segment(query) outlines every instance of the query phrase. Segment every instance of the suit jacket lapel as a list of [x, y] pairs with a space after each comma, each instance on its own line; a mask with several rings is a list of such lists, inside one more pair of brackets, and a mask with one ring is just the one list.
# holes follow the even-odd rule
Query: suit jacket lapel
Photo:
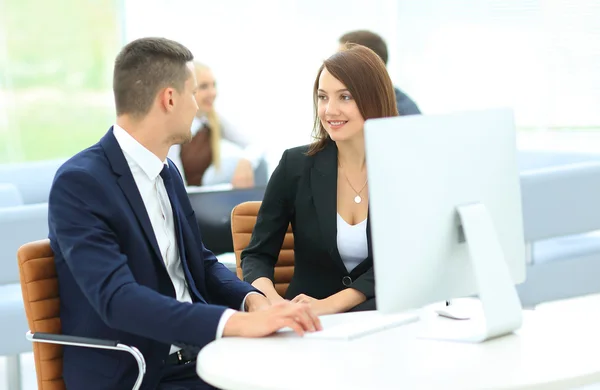
[[[197, 271], [195, 274], [196, 278], [194, 279], [188, 259], [193, 258], [196, 253], [192, 253], [188, 248], [191, 250], [191, 246], [194, 241], [194, 237], [185, 217], [181, 211], [180, 205], [177, 207], [173, 207], [173, 212], [177, 214], [178, 223], [176, 223], [176, 230], [177, 236], [183, 241], [178, 244], [180, 253], [180, 257], [190, 292], [192, 294], [196, 297], [196, 301], [207, 303], [208, 295], [205, 288], [203, 267], [194, 267], [195, 270], [200, 272], [199, 276]], [[179, 202], [179, 199], [171, 201], [171, 204], [175, 201]], [[185, 256], [182, 252], [185, 252]]]
[[118, 176], [117, 181], [129, 202], [144, 233], [155, 253], [159, 264], [166, 271], [160, 250], [146, 209], [124, 155], [114, 135], [112, 126], [106, 135], [99, 141], [102, 146], [114, 172]]
[[311, 170], [311, 189], [314, 204], [325, 247], [335, 264], [345, 273], [347, 272], [346, 268], [339, 254], [337, 244], [337, 148], [334, 142], [329, 142], [326, 147], [315, 155], [315, 162]]

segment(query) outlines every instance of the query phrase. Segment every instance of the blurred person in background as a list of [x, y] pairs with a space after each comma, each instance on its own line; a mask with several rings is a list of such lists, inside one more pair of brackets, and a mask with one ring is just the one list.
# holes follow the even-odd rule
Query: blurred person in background
[[169, 152], [169, 157], [177, 166], [183, 174], [187, 186], [194, 186], [231, 183], [234, 188], [246, 188], [266, 184], [266, 166], [263, 159], [264, 150], [256, 143], [251, 143], [251, 134], [241, 130], [233, 125], [216, 112], [214, 105], [217, 94], [217, 85], [211, 69], [205, 65], [198, 62], [194, 62], [195, 73], [198, 84], [195, 98], [198, 106], [198, 110], [191, 127], [192, 139], [189, 143], [181, 145], [174, 145]]
[[[355, 43], [369, 48], [379, 55], [379, 56], [387, 66], [388, 58], [388, 52], [386, 43], [381, 36], [370, 31], [364, 30], [357, 30], [346, 33], [339, 38], [339, 44], [342, 45], [349, 43]], [[398, 88], [394, 87], [397, 107], [399, 115], [409, 115], [422, 114], [415, 102], [408, 96]]]

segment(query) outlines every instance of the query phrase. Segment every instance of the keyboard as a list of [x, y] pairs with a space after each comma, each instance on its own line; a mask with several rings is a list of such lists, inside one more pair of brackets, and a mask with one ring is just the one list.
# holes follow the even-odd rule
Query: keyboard
[[305, 333], [304, 338], [339, 340], [351, 340], [392, 328], [415, 322], [419, 320], [419, 314], [416, 312], [408, 312], [397, 314], [377, 314], [375, 317], [351, 322], [333, 325], [326, 327], [321, 331]]

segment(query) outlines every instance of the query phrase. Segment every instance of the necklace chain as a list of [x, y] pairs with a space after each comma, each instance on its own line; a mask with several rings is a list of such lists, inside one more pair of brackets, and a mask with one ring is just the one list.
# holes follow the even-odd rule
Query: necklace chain
[[361, 192], [363, 191], [366, 186], [368, 182], [368, 176], [365, 182], [362, 186], [358, 192], [351, 183], [348, 177], [345, 172], [341, 163], [338, 158], [338, 165], [342, 168], [342, 172], [346, 180], [351, 188], [356, 194], [356, 195], [360, 197]]

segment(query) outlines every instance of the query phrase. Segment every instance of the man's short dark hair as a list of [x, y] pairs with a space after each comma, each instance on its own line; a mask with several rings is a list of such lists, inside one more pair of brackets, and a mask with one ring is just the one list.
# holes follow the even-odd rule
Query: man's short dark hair
[[180, 43], [164, 38], [141, 38], [131, 42], [122, 49], [116, 58], [113, 77], [113, 88], [117, 115], [127, 114], [137, 117], [142, 117], [148, 113], [159, 90], [168, 87], [172, 87], [179, 91], [183, 90], [190, 71], [185, 64], [194, 59], [190, 50]]
[[383, 61], [387, 66], [388, 58], [388, 53], [387, 46], [385, 42], [381, 36], [370, 31], [364, 30], [355, 30], [357, 31], [352, 31], [345, 34], [340, 37], [339, 42], [340, 44], [353, 43], [361, 45], [367, 47], [375, 52]]

